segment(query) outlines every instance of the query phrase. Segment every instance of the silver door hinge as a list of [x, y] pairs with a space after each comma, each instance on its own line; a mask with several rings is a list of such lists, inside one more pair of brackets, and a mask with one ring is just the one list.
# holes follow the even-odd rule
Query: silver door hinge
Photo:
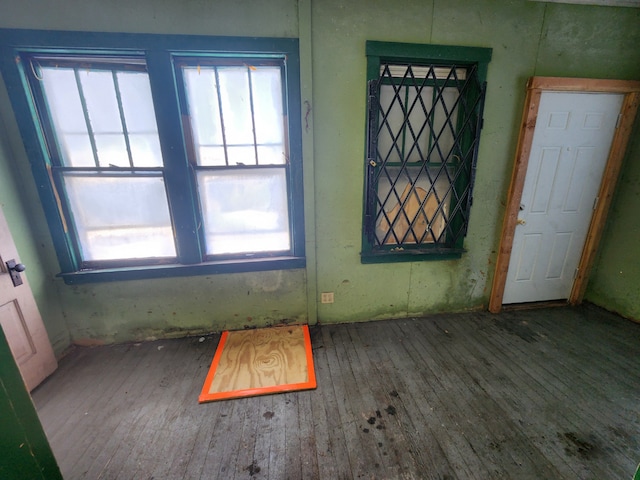
[[593, 210], [595, 211], [597, 207], [599, 200], [599, 196], [596, 196], [594, 200], [593, 206]]
[[620, 113], [617, 118], [616, 125], [615, 124], [615, 129], [618, 129], [621, 123], [623, 115]]
[[574, 281], [578, 276], [579, 272], [579, 268], [576, 268], [574, 272], [574, 277], [573, 275]]

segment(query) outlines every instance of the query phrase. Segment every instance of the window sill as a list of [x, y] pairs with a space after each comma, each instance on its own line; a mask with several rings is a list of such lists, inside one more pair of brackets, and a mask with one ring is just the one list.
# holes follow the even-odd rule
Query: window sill
[[191, 265], [165, 265], [85, 270], [58, 274], [66, 284], [71, 285], [115, 281], [119, 281], [192, 276], [278, 270], [297, 269], [306, 267], [306, 257], [273, 257], [238, 261], [234, 260], [202, 263]]
[[385, 263], [408, 262], [433, 261], [438, 261], [459, 259], [466, 250], [462, 249], [446, 249], [434, 250], [427, 251], [419, 251], [403, 250], [394, 252], [392, 251], [385, 251], [373, 253], [361, 253], [361, 264], [367, 264]]

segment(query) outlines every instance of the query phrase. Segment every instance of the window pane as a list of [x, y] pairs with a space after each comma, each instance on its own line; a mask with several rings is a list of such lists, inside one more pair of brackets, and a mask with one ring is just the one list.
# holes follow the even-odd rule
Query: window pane
[[225, 154], [225, 150], [223, 146], [201, 146], [198, 150], [198, 164], [206, 166], [226, 166]]
[[186, 90], [194, 142], [197, 147], [198, 164], [207, 166], [226, 165], [223, 146], [223, 140], [217, 91], [216, 86], [215, 71], [213, 67], [203, 68], [187, 67], [183, 69], [186, 86]]
[[62, 149], [63, 163], [65, 166], [78, 167], [95, 167], [95, 162], [92, 148], [88, 134], [78, 133], [80, 134], [58, 134], [58, 140]]
[[81, 167], [95, 166], [95, 163], [78, 90], [76, 82], [74, 70], [66, 68], [41, 68], [41, 74], [46, 98], [53, 121], [61, 151], [63, 165]]
[[175, 257], [176, 253], [168, 206], [163, 179], [159, 177], [108, 176], [91, 174], [66, 174], [63, 179], [75, 226], [78, 234], [83, 260], [92, 261], [123, 259], [140, 259], [162, 257]]
[[117, 76], [122, 105], [126, 123], [134, 166], [139, 167], [161, 167], [163, 164], [158, 135], [154, 109], [151, 94], [150, 86], [147, 74], [135, 72], [118, 72]]
[[[220, 87], [220, 92], [226, 141], [228, 145], [253, 145], [254, 143], [249, 86], [248, 71], [248, 67], [219, 67], [218, 72]], [[255, 164], [255, 157], [252, 163]]]
[[[256, 69], [251, 71], [254, 108], [254, 117], [257, 145], [266, 145], [270, 149], [264, 150], [258, 147], [258, 164], [285, 164], [284, 137], [284, 128], [281, 71], [279, 67], [253, 67]], [[271, 150], [279, 151], [279, 155], [272, 155]], [[263, 157], [262, 153], [267, 153]]]
[[122, 126], [116, 98], [115, 89], [112, 73], [110, 72], [90, 70], [79, 70], [79, 76], [86, 102], [92, 128], [95, 133], [122, 133]]
[[255, 165], [255, 148], [252, 144], [251, 146], [229, 146], [227, 149], [228, 160], [230, 165]]
[[124, 138], [123, 128], [118, 105], [112, 72], [89, 70], [79, 70], [79, 76], [92, 129], [94, 134], [100, 167], [117, 166], [129, 166], [129, 159]]
[[283, 145], [277, 146], [257, 146], [259, 162], [261, 165], [274, 164], [282, 164], [287, 163], [287, 156]]
[[122, 134], [95, 134], [94, 137], [97, 152], [101, 167], [117, 166], [118, 167], [126, 167], [130, 166], [129, 162], [129, 158], [126, 147], [125, 139]]
[[157, 131], [156, 133], [140, 134], [130, 133], [129, 136], [130, 147], [132, 155], [133, 161], [135, 167], [163, 167], [163, 161]]
[[224, 171], [198, 171], [198, 184], [203, 215], [207, 248], [207, 255], [222, 254], [278, 251], [290, 251], [289, 219], [285, 170], [280, 168], [266, 169]]

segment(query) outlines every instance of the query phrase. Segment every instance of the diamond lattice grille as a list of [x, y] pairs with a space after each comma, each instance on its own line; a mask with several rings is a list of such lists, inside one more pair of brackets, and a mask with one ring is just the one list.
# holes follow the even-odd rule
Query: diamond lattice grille
[[372, 87], [374, 95], [370, 96], [370, 122], [377, 120], [377, 125], [369, 124], [369, 168], [374, 169], [369, 179], [375, 190], [368, 206], [375, 220], [371, 235], [374, 247], [416, 247], [425, 246], [451, 248], [459, 244], [466, 232], [473, 172], [477, 147], [482, 91], [476, 79], [475, 66], [426, 66], [382, 64], [379, 79]]

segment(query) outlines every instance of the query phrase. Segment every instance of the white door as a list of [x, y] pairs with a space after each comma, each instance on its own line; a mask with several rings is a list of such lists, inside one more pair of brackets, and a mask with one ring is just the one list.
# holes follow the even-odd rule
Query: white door
[[13, 355], [15, 358], [25, 383], [30, 392], [58, 367], [48, 336], [24, 272], [20, 273], [21, 285], [15, 286], [11, 276], [11, 271], [6, 262], [20, 264], [18, 254], [3, 213], [0, 207], [0, 324], [3, 329]]
[[503, 299], [504, 304], [564, 299], [569, 298], [585, 242], [624, 96], [620, 94], [553, 92], [543, 92], [541, 97], [510, 260]]

